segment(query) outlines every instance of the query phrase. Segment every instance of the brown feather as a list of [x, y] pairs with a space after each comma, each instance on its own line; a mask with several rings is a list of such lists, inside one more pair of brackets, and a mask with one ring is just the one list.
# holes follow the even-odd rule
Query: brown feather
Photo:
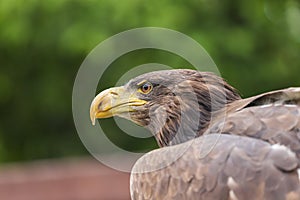
[[132, 120], [146, 127], [153, 133], [159, 145], [164, 148], [152, 151], [139, 159], [132, 170], [131, 179], [131, 199], [156, 199], [235, 200], [253, 199], [262, 200], [289, 200], [300, 199], [300, 185], [298, 171], [300, 167], [300, 88], [291, 88], [267, 93], [241, 100], [236, 90], [219, 77], [209, 73], [190, 70], [168, 70], [144, 74], [127, 83], [126, 88], [132, 88], [136, 83], [142, 80], [147, 80], [153, 83], [153, 92], [147, 96], [143, 96], [149, 103], [135, 112], [131, 113]]

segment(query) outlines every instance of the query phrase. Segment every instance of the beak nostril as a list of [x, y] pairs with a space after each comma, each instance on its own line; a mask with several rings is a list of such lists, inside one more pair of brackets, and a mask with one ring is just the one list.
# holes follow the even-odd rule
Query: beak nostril
[[99, 111], [102, 105], [103, 101], [101, 101], [98, 106], [98, 109]]
[[110, 93], [114, 95], [118, 95], [118, 93], [111, 91]]

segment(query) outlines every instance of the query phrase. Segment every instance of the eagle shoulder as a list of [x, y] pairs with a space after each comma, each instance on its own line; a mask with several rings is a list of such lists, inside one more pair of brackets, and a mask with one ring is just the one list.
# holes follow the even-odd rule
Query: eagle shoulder
[[240, 199], [276, 199], [285, 199], [290, 196], [292, 196], [300, 198], [300, 186], [297, 171], [299, 166], [297, 157], [288, 148], [274, 145], [264, 141], [252, 138], [233, 135], [217, 134], [211, 134], [200, 137], [188, 142], [181, 144], [163, 148], [150, 152], [138, 160], [133, 169], [131, 176], [131, 191], [132, 199]]

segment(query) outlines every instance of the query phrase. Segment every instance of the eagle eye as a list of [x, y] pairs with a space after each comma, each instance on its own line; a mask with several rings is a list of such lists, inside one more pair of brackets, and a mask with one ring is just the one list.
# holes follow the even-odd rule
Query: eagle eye
[[139, 89], [140, 92], [144, 94], [146, 94], [150, 93], [153, 88], [152, 84], [148, 82], [147, 82], [143, 84], [142, 84]]

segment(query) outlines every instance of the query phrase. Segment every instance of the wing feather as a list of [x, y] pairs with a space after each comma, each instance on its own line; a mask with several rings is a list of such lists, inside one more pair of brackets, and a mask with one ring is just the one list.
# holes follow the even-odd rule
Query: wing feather
[[155, 150], [147, 154], [138, 160], [133, 169], [131, 176], [131, 193], [132, 199], [203, 199], [208, 200], [212, 199], [231, 200], [252, 199], [277, 200], [293, 200], [300, 199], [300, 185], [298, 172], [300, 167], [300, 88], [291, 88], [283, 90], [274, 91], [246, 99], [236, 101], [228, 106], [226, 112], [215, 119], [203, 136], [181, 144]]
[[[201, 137], [189, 142], [153, 151], [145, 155], [136, 164], [131, 175], [131, 191], [132, 199], [227, 199], [234, 194], [237, 199], [271, 199], [285, 199], [287, 194], [292, 193], [300, 198], [299, 183], [297, 172], [298, 167], [298, 160], [295, 154], [291, 153], [287, 148], [275, 148], [269, 143], [254, 138], [250, 138], [232, 135], [225, 135], [211, 134], [204, 137]], [[145, 167], [144, 162], [150, 163], [154, 166], [157, 164], [161, 166], [161, 163], [171, 163], [161, 168], [150, 171], [149, 166]], [[212, 151], [204, 157], [199, 157], [201, 150], [211, 148], [211, 145], [215, 145]], [[173, 162], [169, 161], [175, 158], [169, 152], [179, 152], [181, 150], [186, 152]], [[167, 160], [158, 160], [157, 157], [159, 157]], [[156, 187], [153, 187], [153, 182], [157, 183]], [[288, 164], [282, 165], [283, 161]], [[235, 184], [231, 183], [233, 179]], [[148, 190], [144, 190], [145, 186]]]

